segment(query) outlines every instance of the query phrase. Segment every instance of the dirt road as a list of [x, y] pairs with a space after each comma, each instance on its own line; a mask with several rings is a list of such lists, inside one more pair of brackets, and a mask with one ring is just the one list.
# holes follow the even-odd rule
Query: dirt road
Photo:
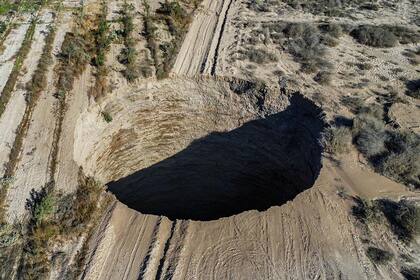
[[215, 74], [215, 67], [217, 59], [218, 50], [229, 10], [230, 5], [235, 0], [217, 0], [213, 1], [209, 0], [205, 0], [196, 15], [190, 27], [172, 70], [174, 74], [191, 76], [198, 74]]

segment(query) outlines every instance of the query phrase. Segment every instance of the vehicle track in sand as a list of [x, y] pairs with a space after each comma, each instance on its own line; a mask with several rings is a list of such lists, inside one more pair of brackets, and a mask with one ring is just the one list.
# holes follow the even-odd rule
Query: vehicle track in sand
[[215, 75], [216, 62], [224, 28], [231, 5], [234, 0], [205, 0], [195, 16], [193, 21], [181, 47], [174, 65], [172, 69], [172, 73], [184, 76], [193, 76], [199, 74]]

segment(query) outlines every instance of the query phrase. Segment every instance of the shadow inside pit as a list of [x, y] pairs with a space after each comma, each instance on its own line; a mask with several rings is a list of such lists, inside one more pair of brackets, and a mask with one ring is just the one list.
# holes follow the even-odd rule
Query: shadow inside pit
[[121, 179], [108, 184], [109, 190], [124, 204], [145, 214], [163, 215], [171, 219], [212, 220], [254, 209], [262, 211], [276, 205], [281, 205], [312, 186], [320, 171], [322, 147], [319, 142], [324, 125], [321, 109], [297, 93], [290, 98], [291, 105], [285, 110], [262, 119], [251, 121], [232, 131], [221, 133], [213, 133], [194, 141], [186, 148], [173, 156]]

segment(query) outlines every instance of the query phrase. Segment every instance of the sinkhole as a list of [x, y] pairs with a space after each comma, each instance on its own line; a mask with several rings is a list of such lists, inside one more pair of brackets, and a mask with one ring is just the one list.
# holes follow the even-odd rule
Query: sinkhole
[[322, 150], [320, 139], [324, 125], [321, 109], [312, 102], [299, 94], [294, 94], [289, 97], [289, 104], [284, 110], [267, 114], [263, 117], [246, 122], [238, 127], [225, 132], [211, 132], [193, 141], [185, 148], [170, 156], [149, 166], [138, 170], [130, 175], [112, 181], [107, 184], [108, 190], [114, 194], [119, 201], [144, 214], [162, 215], [172, 219], [188, 219], [206, 221], [227, 217], [249, 210], [263, 211], [273, 206], [279, 206], [290, 200], [313, 185], [320, 171]]

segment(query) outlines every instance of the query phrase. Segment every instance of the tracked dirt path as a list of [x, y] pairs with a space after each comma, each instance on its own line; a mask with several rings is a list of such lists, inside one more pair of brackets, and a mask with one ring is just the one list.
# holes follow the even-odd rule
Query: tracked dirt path
[[205, 0], [195, 16], [178, 55], [172, 70], [173, 74], [192, 76], [198, 74], [214, 74], [216, 66], [217, 54], [230, 6], [234, 0], [217, 0], [213, 1], [209, 0]]
[[[24, 138], [22, 147], [13, 147], [19, 150], [21, 155], [16, 158], [8, 160], [20, 161], [16, 165], [15, 176], [16, 180], [13, 183], [8, 192], [7, 199], [9, 207], [8, 210], [8, 216], [9, 222], [16, 218], [21, 218], [25, 211], [25, 203], [32, 188], [43, 187], [46, 174], [45, 161], [38, 162], [37, 155], [42, 154], [42, 145], [47, 145], [43, 147], [48, 147], [48, 143], [39, 142], [37, 138], [42, 135], [42, 128], [44, 123], [37, 121], [39, 116], [39, 110], [27, 107], [25, 111], [23, 122], [17, 131], [20, 135], [18, 136]], [[48, 34], [48, 28], [49, 20], [48, 23], [44, 23], [36, 25], [32, 46], [23, 66], [27, 69], [26, 73], [20, 77], [18, 82], [21, 86], [16, 89], [13, 95], [21, 96], [25, 96], [27, 92], [24, 87], [31, 79], [40, 59], [45, 42], [46, 34]], [[45, 108], [41, 108], [41, 113], [45, 113]], [[48, 18], [50, 14], [47, 12], [44, 17]], [[41, 144], [41, 148], [36, 146], [37, 143]], [[38, 147], [39, 149], [35, 154]]]
[[12, 29], [8, 35], [3, 43], [5, 47], [3, 51], [0, 56], [0, 93], [1, 93], [13, 68], [17, 52], [22, 44], [26, 33], [30, 24], [28, 23], [23, 23]]

